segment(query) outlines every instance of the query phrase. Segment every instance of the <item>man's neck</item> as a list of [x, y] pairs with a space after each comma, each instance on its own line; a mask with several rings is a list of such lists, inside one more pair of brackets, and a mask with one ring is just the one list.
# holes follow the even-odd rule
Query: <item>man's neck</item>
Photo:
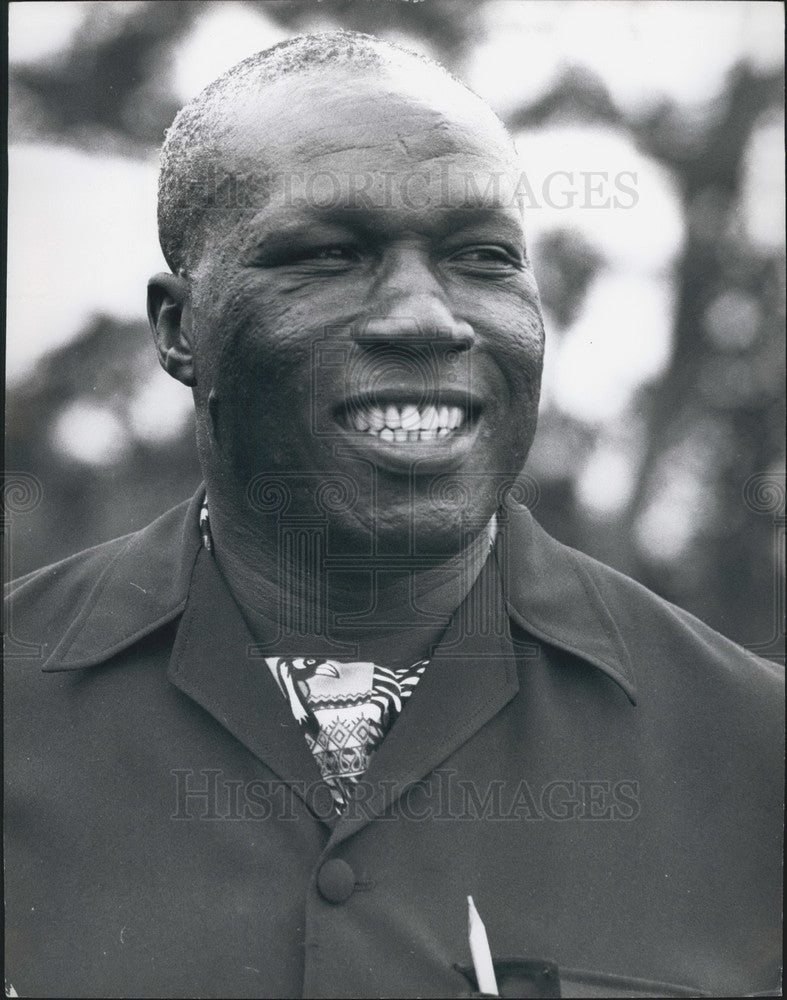
[[346, 555], [327, 553], [324, 531], [297, 526], [291, 531], [277, 529], [275, 542], [211, 507], [210, 524], [214, 554], [221, 571], [255, 638], [272, 653], [283, 655], [319, 655], [365, 659], [403, 665], [429, 655], [431, 645], [437, 642], [454, 611], [463, 601], [484, 566], [494, 535], [495, 520], [457, 552], [428, 558], [403, 556], [358, 568], [357, 547]]

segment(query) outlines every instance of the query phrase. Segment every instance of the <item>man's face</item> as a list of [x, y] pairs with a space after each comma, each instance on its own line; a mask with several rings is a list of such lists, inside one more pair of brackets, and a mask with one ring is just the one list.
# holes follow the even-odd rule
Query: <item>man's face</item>
[[213, 391], [214, 404], [201, 406], [202, 455], [210, 494], [218, 491], [251, 518], [284, 490], [289, 497], [284, 515], [328, 516], [335, 538], [352, 547], [374, 540], [386, 549], [415, 544], [420, 551], [449, 552], [463, 542], [460, 520], [480, 528], [493, 514], [505, 485], [521, 470], [535, 430], [544, 340], [536, 288], [526, 256], [520, 211], [512, 195], [512, 153], [493, 117], [453, 83], [426, 98], [416, 85], [389, 71], [368, 77], [335, 72], [287, 78], [266, 89], [257, 106], [238, 106], [222, 157], [221, 170], [235, 179], [226, 188], [236, 204], [210, 227], [203, 254], [191, 277], [199, 399]]

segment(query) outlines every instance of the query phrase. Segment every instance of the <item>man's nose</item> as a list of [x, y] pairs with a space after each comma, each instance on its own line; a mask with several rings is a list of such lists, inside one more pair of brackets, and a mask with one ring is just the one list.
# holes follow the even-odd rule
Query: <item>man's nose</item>
[[429, 343], [433, 345], [444, 343], [453, 350], [471, 347], [475, 332], [469, 322], [456, 314], [448, 296], [431, 267], [426, 255], [416, 250], [397, 252], [383, 263], [381, 271], [370, 292], [367, 316], [356, 328], [356, 340], [371, 345], [387, 342]]

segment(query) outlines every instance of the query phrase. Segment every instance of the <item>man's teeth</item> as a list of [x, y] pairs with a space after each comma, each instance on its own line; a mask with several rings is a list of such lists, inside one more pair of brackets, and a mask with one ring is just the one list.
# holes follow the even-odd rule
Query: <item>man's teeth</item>
[[404, 442], [409, 441], [427, 441], [445, 437], [461, 428], [465, 421], [465, 412], [459, 406], [428, 406], [421, 408], [409, 404], [404, 406], [368, 407], [355, 411], [350, 418], [355, 430], [375, 435], [386, 441]]

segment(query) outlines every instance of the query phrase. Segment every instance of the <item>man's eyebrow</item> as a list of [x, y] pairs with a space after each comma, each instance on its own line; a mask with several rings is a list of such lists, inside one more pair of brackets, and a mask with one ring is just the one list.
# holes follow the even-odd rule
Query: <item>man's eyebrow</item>
[[502, 207], [498, 206], [461, 205], [445, 208], [445, 221], [450, 230], [460, 232], [470, 228], [487, 226], [504, 232], [514, 237], [521, 237], [523, 230], [521, 219], [514, 217]]
[[250, 221], [248, 225], [250, 243], [261, 243], [273, 239], [277, 240], [297, 237], [301, 235], [308, 235], [316, 226], [323, 225], [327, 227], [348, 228], [359, 228], [358, 212], [345, 209], [340, 210], [311, 207], [294, 214], [293, 209], [289, 208], [280, 212], [265, 212]]
[[[361, 236], [379, 236], [385, 233], [393, 217], [390, 209], [377, 206], [348, 206], [306, 206], [294, 215], [292, 207], [280, 212], [265, 212], [250, 221], [248, 228], [248, 247], [257, 246], [271, 242], [285, 242], [302, 238], [319, 238], [319, 227], [340, 229]], [[431, 210], [428, 217], [429, 226], [439, 238], [445, 238], [474, 228], [487, 227], [514, 241], [521, 241], [523, 234], [521, 222], [502, 207], [485, 204], [472, 203], [438, 206]]]

